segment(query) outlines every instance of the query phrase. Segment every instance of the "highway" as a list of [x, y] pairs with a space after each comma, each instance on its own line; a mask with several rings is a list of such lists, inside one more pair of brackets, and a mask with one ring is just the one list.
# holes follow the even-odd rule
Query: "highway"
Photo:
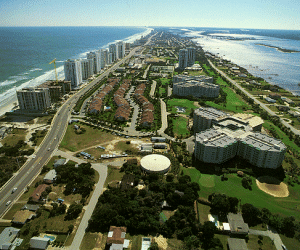
[[[36, 151], [33, 156], [29, 156], [29, 160], [21, 168], [0, 190], [0, 216], [1, 218], [4, 214], [12, 205], [23, 193], [26, 188], [35, 178], [39, 174], [41, 169], [51, 158], [53, 152], [59, 145], [65, 133], [72, 110], [75, 105], [78, 98], [86, 92], [100, 81], [118, 68], [126, 60], [135, 54], [137, 50], [141, 49], [141, 46], [135, 48], [125, 57], [116, 63], [102, 74], [69, 98], [59, 109], [54, 117], [50, 128], [46, 136], [40, 146]], [[12, 192], [13, 188], [18, 188], [13, 194]], [[8, 205], [5, 204], [10, 201], [12, 202]]]

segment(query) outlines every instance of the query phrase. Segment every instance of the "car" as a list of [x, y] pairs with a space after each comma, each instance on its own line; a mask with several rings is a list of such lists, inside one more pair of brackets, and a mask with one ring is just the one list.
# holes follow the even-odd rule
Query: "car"
[[10, 199], [6, 204], [6, 206], [10, 205], [11, 203]]
[[32, 155], [32, 158], [36, 158], [36, 155]]
[[287, 250], [289, 250], [285, 247], [286, 246], [282, 244], [281, 247], [282, 245], [282, 249]]
[[17, 189], [17, 187], [16, 187], [12, 189], [12, 193], [14, 193]]
[[46, 149], [49, 151], [50, 151], [50, 148]]

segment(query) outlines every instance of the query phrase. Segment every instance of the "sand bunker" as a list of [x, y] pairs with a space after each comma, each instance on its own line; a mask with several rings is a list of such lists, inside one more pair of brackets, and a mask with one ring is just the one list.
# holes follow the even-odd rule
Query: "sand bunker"
[[256, 183], [259, 189], [270, 195], [271, 195], [275, 197], [287, 197], [289, 196], [289, 192], [288, 187], [285, 183], [281, 182], [277, 179], [273, 177], [267, 176], [263, 176], [256, 179]]

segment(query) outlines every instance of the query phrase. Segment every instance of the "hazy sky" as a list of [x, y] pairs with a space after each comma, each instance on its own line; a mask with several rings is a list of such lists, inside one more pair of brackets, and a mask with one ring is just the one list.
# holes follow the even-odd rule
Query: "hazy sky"
[[279, 29], [291, 29], [300, 30], [300, 0], [186, 0], [109, 0], [105, 1], [101, 0], [0, 0], [0, 26], [172, 26], [195, 27], [211, 27], [244, 28]]

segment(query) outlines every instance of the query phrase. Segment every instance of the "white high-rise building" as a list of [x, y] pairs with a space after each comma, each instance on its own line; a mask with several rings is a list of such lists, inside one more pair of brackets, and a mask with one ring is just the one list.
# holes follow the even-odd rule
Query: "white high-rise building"
[[188, 65], [188, 50], [186, 49], [180, 49], [179, 52], [179, 68], [183, 69], [187, 67]]
[[[82, 59], [81, 62], [82, 78], [82, 80], [86, 80], [92, 75], [93, 75], [93, 68], [91, 68], [92, 64], [91, 66], [91, 61], [93, 60], [89, 59]], [[92, 74], [91, 73], [92, 71]]]
[[72, 60], [68, 59], [70, 60], [65, 61], [64, 66], [65, 80], [67, 81], [71, 81], [71, 85], [72, 89], [77, 88], [82, 82], [82, 75], [81, 64], [80, 60]]
[[47, 88], [24, 88], [22, 89], [17, 91], [17, 96], [19, 104], [19, 106], [21, 110], [31, 110], [42, 111], [49, 107], [51, 105], [49, 89]]
[[119, 41], [117, 44], [117, 59], [122, 59], [125, 55], [125, 45], [123, 41]]
[[112, 62], [113, 62], [118, 59], [118, 46], [115, 44], [110, 44], [109, 47], [109, 51], [112, 55]]
[[113, 53], [108, 53], [108, 65], [112, 64], [113, 62]]
[[101, 69], [103, 69], [108, 63], [108, 50], [106, 49], [101, 49]]
[[99, 73], [101, 69], [101, 63], [100, 52], [98, 51], [94, 52], [91, 52], [87, 53], [87, 59], [92, 59], [94, 63], [94, 70], [93, 68], [94, 74], [95, 74]]
[[194, 65], [196, 58], [196, 49], [192, 47], [188, 47], [187, 49], [188, 53], [188, 60], [187, 65], [190, 66]]

